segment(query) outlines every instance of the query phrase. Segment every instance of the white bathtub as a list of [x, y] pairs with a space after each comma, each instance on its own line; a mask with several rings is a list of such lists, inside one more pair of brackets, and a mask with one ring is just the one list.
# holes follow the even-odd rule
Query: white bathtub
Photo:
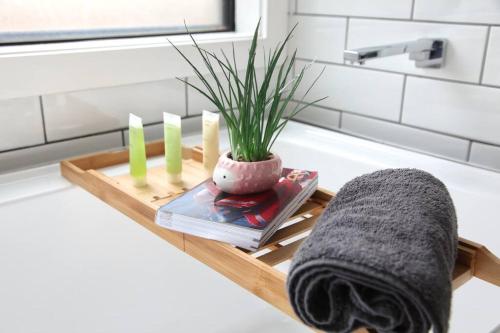
[[[308, 332], [306, 328], [168, 244], [84, 191], [70, 184], [59, 176], [57, 165], [0, 176], [0, 332], [256, 332]], [[483, 243], [496, 253], [500, 253], [498, 214], [500, 203], [500, 174], [386, 146], [296, 123], [290, 123], [275, 148], [288, 166], [320, 170], [320, 186], [335, 190], [355, 176], [375, 170], [390, 167], [417, 167], [431, 172], [447, 184], [457, 207], [460, 235]], [[498, 323], [498, 302], [500, 290], [478, 280], [473, 280], [454, 293], [451, 332], [490, 332]], [[185, 137], [184, 144], [199, 144], [200, 135]], [[126, 172], [127, 167], [110, 168], [109, 173]], [[150, 164], [163, 163], [160, 158]]]

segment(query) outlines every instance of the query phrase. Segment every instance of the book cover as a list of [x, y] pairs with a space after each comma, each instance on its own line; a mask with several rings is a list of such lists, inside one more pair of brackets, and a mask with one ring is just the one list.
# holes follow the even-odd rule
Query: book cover
[[280, 179], [272, 189], [260, 193], [245, 195], [234, 195], [223, 192], [216, 187], [210, 178], [186, 193], [161, 207], [160, 211], [167, 212], [216, 223], [226, 223], [259, 230], [265, 229], [282, 210], [303, 190], [317, 177], [317, 172], [284, 168]]

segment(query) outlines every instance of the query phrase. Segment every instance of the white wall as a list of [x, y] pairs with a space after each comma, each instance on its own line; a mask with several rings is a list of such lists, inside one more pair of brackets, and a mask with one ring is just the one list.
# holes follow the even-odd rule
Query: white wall
[[[27, 167], [95, 151], [115, 148], [125, 145], [127, 141], [128, 113], [131, 112], [142, 117], [145, 124], [145, 135], [148, 140], [156, 139], [162, 137], [162, 132], [157, 130], [162, 120], [162, 112], [169, 112], [182, 115], [183, 133], [201, 130], [201, 116], [188, 112], [187, 88], [183, 82], [172, 79], [162, 81], [46, 95], [0, 101], [0, 123], [4, 128], [0, 133], [0, 172]], [[199, 108], [203, 105], [210, 107], [208, 103], [203, 104], [199, 102]]]
[[[317, 64], [313, 71], [325, 65], [326, 70], [315, 91], [316, 96], [329, 96], [319, 107], [309, 108], [297, 117], [301, 121], [359, 136], [493, 169], [500, 170], [500, 2], [496, 0], [376, 0], [337, 1], [315, 0], [290, 0], [288, 24], [300, 23], [289, 50], [298, 49], [299, 67], [316, 58]], [[187, 131], [197, 130], [200, 124], [199, 115], [203, 108], [214, 109], [204, 98], [175, 79], [162, 79], [154, 81], [106, 87], [98, 86], [75, 91], [71, 85], [64, 91], [11, 99], [0, 99], [0, 123], [5, 125], [0, 132], [0, 172], [92, 151], [125, 144], [127, 117], [129, 111], [141, 115], [150, 127], [145, 127], [149, 139], [160, 137], [161, 112], [167, 111], [182, 115]], [[441, 69], [417, 69], [406, 55], [370, 61], [362, 67], [343, 63], [342, 53], [345, 48], [354, 48], [415, 39], [423, 37], [443, 37], [449, 39], [450, 45], [445, 67]], [[8, 81], [0, 78], [5, 89], [0, 92], [1, 96], [9, 96]], [[281, 35], [281, 23], [269, 26], [276, 35]], [[28, 87], [38, 82], [36, 71], [32, 80], [26, 82]], [[279, 20], [274, 9], [272, 22]], [[0, 58], [0, 64], [6, 64], [7, 59]], [[61, 77], [61, 72], [54, 68], [54, 73]], [[281, 12], [286, 6], [276, 5]], [[73, 82], [70, 75], [64, 80]], [[86, 80], [80, 74], [78, 80]]]
[[[298, 117], [301, 121], [336, 130], [492, 169], [500, 170], [500, 2], [496, 0], [358, 0], [354, 1], [292, 0], [288, 26], [299, 23], [291, 52], [297, 47], [301, 66], [315, 59], [317, 63], [311, 71], [316, 73], [321, 67], [326, 66], [325, 74], [319, 81], [313, 97], [330, 96], [317, 107], [306, 110]], [[349, 49], [407, 41], [426, 37], [447, 38], [449, 43], [445, 67], [440, 69], [419, 69], [404, 55], [369, 61], [364, 66], [345, 64], [342, 55], [344, 49]]]
[[[127, 143], [127, 113], [132, 112], [143, 117], [147, 140], [162, 137], [161, 128], [162, 112], [167, 111], [183, 117], [183, 133], [201, 129], [201, 109], [213, 110], [213, 106], [202, 96], [174, 77], [187, 78], [196, 82], [193, 71], [163, 36], [114, 40], [13, 46], [0, 46], [0, 125], [0, 173], [54, 161], [74, 155], [121, 146]], [[259, 45], [267, 49], [275, 45], [286, 33], [288, 0], [236, 0], [235, 15], [236, 27], [234, 32], [200, 34], [195, 37], [204, 48], [217, 52], [223, 49], [228, 55], [234, 45], [239, 69], [244, 69], [255, 26], [262, 17]], [[187, 35], [179, 35], [169, 37], [198, 65], [202, 64]], [[256, 67], [263, 66], [263, 57], [257, 57]], [[201, 66], [202, 73], [209, 73]]]

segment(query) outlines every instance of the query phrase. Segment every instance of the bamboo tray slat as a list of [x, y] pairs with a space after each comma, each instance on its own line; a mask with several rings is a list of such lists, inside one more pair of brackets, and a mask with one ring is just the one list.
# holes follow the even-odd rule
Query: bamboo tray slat
[[[157, 226], [154, 222], [156, 210], [162, 205], [170, 201], [207, 178], [202, 165], [202, 150], [198, 147], [183, 149], [183, 183], [176, 185], [167, 183], [164, 166], [148, 169], [148, 186], [143, 188], [135, 188], [128, 174], [113, 177], [105, 175], [100, 169], [128, 162], [128, 149], [117, 151], [98, 153], [62, 161], [60, 165], [62, 175], [70, 181], [80, 186], [131, 218], [158, 236], [227, 277], [242, 287], [271, 304], [290, 316], [295, 317], [288, 300], [285, 288], [286, 274], [273, 267], [290, 259], [315, 223], [334, 194], [324, 189], [318, 189], [308, 201], [257, 251], [251, 252], [227, 244], [173, 231]], [[453, 276], [453, 289], [458, 288], [474, 276], [494, 284], [500, 287], [500, 260], [482, 245], [460, 238], [458, 255]], [[148, 143], [146, 149], [147, 157], [164, 155], [163, 141]], [[364, 329], [356, 332], [366, 332]]]

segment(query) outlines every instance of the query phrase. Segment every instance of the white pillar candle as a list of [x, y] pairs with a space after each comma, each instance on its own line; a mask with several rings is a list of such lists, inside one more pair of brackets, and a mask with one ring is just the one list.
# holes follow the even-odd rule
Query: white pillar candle
[[164, 113], [164, 136], [165, 158], [168, 181], [172, 183], [177, 183], [181, 181], [182, 165], [182, 155], [181, 132], [181, 117], [177, 115], [168, 113]]
[[202, 116], [203, 128], [202, 126], [203, 136], [203, 165], [205, 170], [211, 175], [217, 163], [219, 156], [219, 114], [203, 110]]

